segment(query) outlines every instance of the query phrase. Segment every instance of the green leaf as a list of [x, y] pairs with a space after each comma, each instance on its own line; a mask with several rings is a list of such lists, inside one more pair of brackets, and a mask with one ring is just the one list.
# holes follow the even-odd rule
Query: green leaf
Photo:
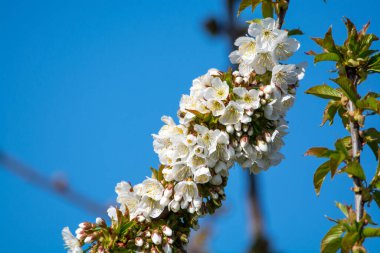
[[374, 55], [369, 59], [367, 70], [370, 71], [376, 72], [380, 72], [380, 53], [378, 53]]
[[352, 249], [352, 248], [360, 237], [358, 233], [359, 232], [349, 232], [345, 234], [342, 240], [342, 249], [348, 251]]
[[344, 157], [344, 159], [349, 158], [349, 154], [347, 149], [344, 143], [343, 139], [338, 139], [335, 143], [335, 147], [337, 151], [341, 153]]
[[321, 125], [322, 126], [328, 121], [330, 121], [329, 125], [332, 125], [334, 121], [335, 116], [338, 111], [338, 109], [342, 107], [340, 101], [329, 101], [329, 102], [326, 107], [324, 111], [324, 112]]
[[363, 229], [363, 233], [364, 237], [380, 237], [380, 228], [367, 227]]
[[375, 201], [378, 207], [380, 208], [380, 192], [378, 191], [374, 191], [373, 194], [373, 198]]
[[273, 10], [272, 1], [270, 0], [263, 0], [262, 3], [262, 14], [264, 18], [270, 17], [273, 18], [274, 11]]
[[342, 204], [338, 202], [336, 202], [336, 206], [340, 209], [345, 216], [348, 217], [348, 208], [347, 206]]
[[239, 6], [238, 11], [238, 15], [237, 13], [238, 17], [244, 9], [245, 10], [247, 7], [251, 6], [252, 10], [253, 13], [254, 11], [257, 6], [262, 0], [242, 0], [242, 1]]
[[341, 58], [337, 53], [333, 53], [329, 52], [330, 53], [325, 53], [317, 54], [314, 59], [314, 63], [316, 63], [324, 61], [333, 61], [338, 62]]
[[344, 227], [342, 225], [338, 224], [334, 226], [326, 233], [326, 234], [322, 240], [321, 245], [321, 253], [336, 253], [341, 247], [341, 243], [342, 239], [341, 237], [344, 231]]
[[369, 93], [364, 97], [362, 99], [358, 100], [356, 104], [358, 108], [365, 110], [370, 110], [378, 114], [380, 114], [380, 100], [375, 99], [378, 97], [373, 93]]
[[355, 87], [353, 87], [351, 80], [344, 76], [339, 76], [338, 78], [332, 79], [331, 80], [338, 84], [346, 96], [355, 104], [358, 99], [359, 96], [357, 92]]
[[366, 177], [362, 167], [359, 162], [355, 160], [355, 161], [350, 162], [349, 164], [342, 169], [342, 171], [346, 172], [348, 174], [358, 178], [365, 181]]
[[368, 129], [363, 131], [364, 140], [366, 143], [370, 148], [374, 154], [377, 161], [379, 158], [378, 156], [379, 152], [380, 134], [375, 128], [370, 128]]
[[327, 99], [340, 100], [342, 95], [340, 92], [326, 84], [322, 84], [324, 85], [318, 85], [310, 88], [304, 93], [314, 95], [321, 98]]
[[319, 195], [321, 187], [326, 176], [329, 173], [330, 169], [330, 161], [326, 161], [326, 162], [319, 166], [315, 172], [313, 181], [315, 190], [317, 195]]
[[330, 156], [334, 151], [328, 149], [323, 147], [313, 147], [306, 151], [304, 155], [307, 156], [325, 157], [330, 157]]
[[329, 163], [331, 174], [331, 178], [333, 178], [336, 173], [337, 170], [340, 164], [344, 161], [345, 157], [343, 153], [341, 152], [336, 152], [332, 154], [331, 154], [330, 158]]
[[288, 31], [288, 36], [301, 35], [305, 34], [299, 29], [292, 29]]
[[338, 51], [336, 49], [335, 43], [332, 36], [332, 29], [330, 26], [323, 40], [323, 48], [327, 50], [329, 51], [327, 52], [334, 52]]

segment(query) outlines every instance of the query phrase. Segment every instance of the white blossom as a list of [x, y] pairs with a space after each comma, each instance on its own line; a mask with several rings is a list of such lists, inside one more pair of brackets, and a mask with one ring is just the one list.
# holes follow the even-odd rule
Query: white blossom
[[73, 235], [70, 231], [68, 227], [64, 227], [62, 231], [62, 236], [65, 244], [65, 248], [68, 250], [68, 253], [82, 253], [83, 251], [80, 244], [79, 240], [75, 237]]
[[224, 114], [219, 118], [219, 122], [224, 125], [229, 125], [238, 123], [241, 119], [243, 115], [243, 108], [237, 103], [233, 101], [230, 101], [225, 110]]
[[226, 99], [229, 93], [229, 88], [228, 84], [224, 81], [223, 81], [218, 77], [214, 78], [213, 78], [211, 82], [212, 86], [206, 89], [204, 93], [204, 98], [207, 100], [220, 100], [218, 101], [224, 100]]

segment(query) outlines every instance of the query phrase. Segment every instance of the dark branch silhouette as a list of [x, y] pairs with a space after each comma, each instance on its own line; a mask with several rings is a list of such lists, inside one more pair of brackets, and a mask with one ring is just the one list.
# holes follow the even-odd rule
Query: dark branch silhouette
[[69, 186], [66, 180], [62, 179], [50, 179], [38, 172], [30, 166], [26, 165], [2, 151], [0, 151], [0, 166], [9, 171], [13, 173], [32, 184], [45, 190], [59, 195], [70, 202], [83, 209], [94, 214], [102, 214], [106, 210], [106, 206], [98, 203], [90, 199], [86, 196], [76, 191]]

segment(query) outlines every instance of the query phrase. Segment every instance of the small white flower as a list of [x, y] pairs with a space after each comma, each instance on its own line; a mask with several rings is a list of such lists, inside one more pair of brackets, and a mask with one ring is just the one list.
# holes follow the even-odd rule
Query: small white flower
[[112, 221], [118, 221], [118, 219], [116, 209], [116, 208], [112, 206], [108, 208], [107, 211], [108, 216], [110, 217]]
[[295, 39], [294, 38], [290, 38], [287, 36], [287, 32], [283, 33], [277, 38], [274, 53], [277, 59], [280, 60], [286, 60], [291, 56], [298, 50], [300, 46], [299, 42]]
[[115, 190], [118, 195], [117, 200], [117, 202], [121, 205], [120, 209], [124, 214], [125, 212], [125, 205], [128, 209], [131, 220], [132, 219], [138, 214], [136, 213], [140, 197], [132, 191], [131, 192], [132, 188], [130, 184], [124, 181], [121, 182], [116, 185]]
[[68, 253], [82, 253], [83, 251], [81, 247], [81, 245], [78, 239], [73, 236], [68, 227], [64, 227], [62, 231], [62, 235], [65, 245], [65, 247], [68, 251]]
[[198, 169], [194, 172], [194, 181], [199, 184], [204, 184], [210, 181], [211, 177], [212, 177], [210, 172], [209, 168], [205, 167], [202, 167]]
[[278, 63], [272, 51], [260, 50], [259, 49], [256, 55], [252, 64], [252, 68], [254, 69], [256, 73], [262, 75], [263, 73], [264, 75], [266, 71], [272, 71], [273, 67]]
[[222, 83], [222, 80], [218, 77], [214, 78], [213, 78], [211, 82], [212, 86], [206, 89], [204, 94], [204, 98], [207, 100], [225, 100], [227, 97], [229, 93], [229, 88], [228, 84], [224, 81]]
[[165, 225], [162, 227], [162, 231], [164, 234], [165, 235], [169, 237], [171, 237], [173, 233], [173, 232], [171, 228]]
[[299, 72], [297, 69], [296, 65], [292, 64], [288, 65], [275, 65], [272, 71], [272, 75], [271, 84], [279, 88], [283, 93], [287, 94], [288, 92], [288, 85], [292, 84], [296, 84], [299, 79], [298, 78]]
[[223, 114], [225, 110], [225, 106], [223, 102], [219, 100], [214, 100], [212, 99], [207, 101], [207, 108], [212, 112], [213, 116], [219, 116]]
[[260, 49], [269, 50], [273, 50], [277, 42], [277, 38], [283, 34], [286, 34], [286, 32], [278, 29], [276, 27], [276, 23], [274, 19], [272, 18], [266, 18], [258, 22], [252, 23], [249, 27], [248, 32], [250, 36], [256, 37], [256, 41], [257, 45]]
[[238, 123], [241, 119], [243, 115], [243, 108], [237, 103], [233, 101], [230, 101], [225, 110], [224, 114], [219, 118], [219, 122], [224, 125], [229, 125]]
[[139, 247], [143, 246], [144, 241], [143, 240], [141, 237], [136, 237], [135, 240], [135, 244], [138, 248]]
[[241, 98], [240, 99], [236, 101], [241, 105], [243, 109], [256, 109], [260, 107], [260, 104], [259, 91], [255, 89], [251, 89], [249, 92], [246, 88], [242, 87], [237, 87], [233, 89], [233, 92], [239, 96]]

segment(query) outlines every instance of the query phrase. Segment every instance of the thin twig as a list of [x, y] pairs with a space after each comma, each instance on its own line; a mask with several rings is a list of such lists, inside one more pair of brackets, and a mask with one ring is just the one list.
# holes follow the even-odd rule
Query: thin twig
[[66, 182], [62, 180], [51, 180], [35, 170], [29, 166], [26, 165], [17, 160], [4, 152], [0, 151], [0, 166], [14, 173], [18, 176], [31, 183], [34, 185], [61, 196], [70, 202], [85, 210], [97, 215], [102, 213], [106, 210], [106, 206], [98, 203], [90, 199], [86, 196], [70, 188]]

